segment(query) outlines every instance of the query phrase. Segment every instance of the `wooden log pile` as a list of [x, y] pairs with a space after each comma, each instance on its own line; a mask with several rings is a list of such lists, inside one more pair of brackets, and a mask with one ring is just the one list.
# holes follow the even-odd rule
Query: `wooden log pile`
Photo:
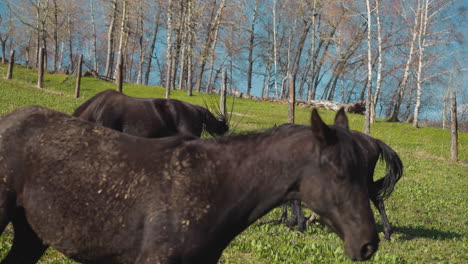
[[323, 100], [315, 100], [305, 101], [299, 100], [295, 102], [301, 107], [308, 107], [323, 108], [329, 110], [337, 111], [342, 107], [344, 107], [346, 112], [358, 114], [362, 114], [364, 115], [366, 108], [366, 102], [364, 101], [359, 101], [356, 103], [352, 104], [348, 104], [331, 101]]

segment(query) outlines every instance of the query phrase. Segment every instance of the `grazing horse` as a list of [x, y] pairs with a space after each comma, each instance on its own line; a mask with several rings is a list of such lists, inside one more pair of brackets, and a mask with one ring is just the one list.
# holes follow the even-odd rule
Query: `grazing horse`
[[[368, 165], [368, 169], [367, 174], [369, 195], [370, 199], [378, 210], [380, 214], [384, 230], [384, 238], [389, 241], [393, 231], [387, 217], [384, 205], [384, 200], [389, 197], [393, 191], [396, 184], [403, 174], [403, 165], [397, 153], [390, 147], [383, 142], [359, 131], [351, 130], [351, 134], [356, 141], [365, 151], [365, 161]], [[297, 224], [299, 231], [304, 231], [306, 224], [306, 220], [303, 214], [300, 201], [291, 201], [291, 217], [287, 224], [289, 226], [293, 226]], [[379, 158], [386, 163], [386, 175], [382, 178], [374, 182], [373, 178], [375, 168]], [[286, 222], [287, 214], [287, 207], [286, 203], [283, 207], [283, 212], [281, 218], [281, 222]], [[285, 124], [284, 127], [294, 126], [298, 125]], [[311, 218], [315, 218], [314, 214]]]
[[200, 137], [204, 129], [213, 136], [225, 134], [229, 129], [225, 116], [221, 116], [219, 120], [207, 109], [200, 106], [174, 99], [150, 98], [136, 98], [125, 95], [114, 90], [107, 90], [97, 94], [85, 102], [76, 109], [72, 115], [127, 134], [137, 136], [153, 138], [170, 136], [175, 135], [191, 135]]
[[292, 127], [288, 129], [272, 129], [266, 132], [211, 139], [173, 137], [153, 139], [131, 136], [42, 107], [30, 106], [16, 110], [0, 119], [0, 232], [12, 221], [14, 233], [12, 248], [2, 263], [36, 263], [48, 246], [52, 247], [74, 260], [84, 263], [209, 263], [216, 263], [229, 242], [256, 220], [277, 206], [289, 200], [300, 199], [321, 216], [343, 241], [346, 254], [353, 260], [367, 260], [374, 254], [378, 247], [379, 240], [367, 190], [367, 170], [363, 150], [350, 134], [346, 115], [340, 110], [333, 126], [325, 125], [314, 108], [311, 118], [312, 127]]

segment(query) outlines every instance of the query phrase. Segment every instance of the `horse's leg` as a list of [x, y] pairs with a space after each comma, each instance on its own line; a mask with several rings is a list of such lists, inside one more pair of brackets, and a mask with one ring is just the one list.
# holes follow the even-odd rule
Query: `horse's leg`
[[0, 235], [1, 235], [8, 224], [11, 220], [13, 215], [12, 212], [11, 208], [13, 208], [13, 205], [12, 200], [9, 196], [6, 191], [2, 191], [1, 193], [0, 191]]
[[294, 202], [296, 200], [294, 200], [290, 202], [291, 210], [291, 217], [288, 222], [287, 220], [286, 226], [288, 227], [292, 227], [296, 225], [297, 225], [297, 221], [296, 206]]
[[379, 213], [381, 216], [382, 223], [384, 231], [384, 238], [389, 241], [393, 231], [391, 227], [390, 223], [386, 214], [384, 203], [382, 199], [375, 197], [371, 197], [371, 199], [375, 207], [378, 209]]
[[12, 248], [6, 257], [0, 264], [7, 264], [20, 263], [24, 264], [33, 263], [37, 263], [40, 258], [43, 254], [47, 248], [47, 246], [43, 244], [31, 228], [26, 219], [24, 213], [25, 212], [21, 209], [16, 210], [16, 211], [12, 221], [14, 230], [14, 235]]
[[287, 210], [288, 212], [288, 207], [287, 203], [284, 203], [282, 207], [282, 214], [280, 218], [280, 222], [282, 223], [286, 223], [287, 219], [287, 214], [288, 216]]
[[296, 218], [295, 219], [298, 226], [298, 231], [302, 232], [305, 231], [306, 225], [306, 219], [303, 213], [301, 202], [300, 200], [295, 200], [291, 202], [292, 212], [292, 218]]

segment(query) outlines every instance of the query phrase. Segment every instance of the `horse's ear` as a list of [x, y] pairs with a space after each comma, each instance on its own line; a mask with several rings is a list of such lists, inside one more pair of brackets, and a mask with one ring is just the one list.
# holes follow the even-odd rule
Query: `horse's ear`
[[328, 127], [322, 120], [318, 113], [317, 109], [314, 108], [312, 111], [311, 120], [311, 126], [313, 135], [318, 139], [322, 141], [327, 142], [330, 135], [330, 130]]
[[344, 108], [345, 107], [341, 107], [337, 113], [335, 117], [334, 123], [336, 127], [338, 127], [349, 130], [349, 124], [348, 119], [345, 113]]

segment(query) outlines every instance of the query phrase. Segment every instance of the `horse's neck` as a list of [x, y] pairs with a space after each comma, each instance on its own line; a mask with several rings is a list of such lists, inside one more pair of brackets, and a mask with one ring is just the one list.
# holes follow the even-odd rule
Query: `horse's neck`
[[200, 108], [201, 113], [202, 111], [203, 120], [204, 124], [208, 127], [210, 127], [214, 126], [219, 122], [220, 122], [209, 110], [204, 108]]
[[285, 146], [280, 143], [281, 139], [276, 139], [272, 141], [261, 142], [255, 145], [241, 142], [223, 147], [227, 153], [236, 153], [231, 156], [226, 156], [226, 167], [223, 171], [227, 171], [227, 175], [223, 175], [224, 184], [225, 188], [221, 188], [221, 191], [226, 193], [221, 196], [228, 204], [224, 207], [222, 216], [229, 226], [236, 225], [233, 223], [240, 223], [239, 229], [243, 229], [275, 207], [279, 205], [288, 198], [296, 198], [297, 192], [296, 188], [299, 178], [299, 174], [296, 168], [302, 161], [300, 157], [295, 160], [291, 158], [289, 151], [289, 146]]

